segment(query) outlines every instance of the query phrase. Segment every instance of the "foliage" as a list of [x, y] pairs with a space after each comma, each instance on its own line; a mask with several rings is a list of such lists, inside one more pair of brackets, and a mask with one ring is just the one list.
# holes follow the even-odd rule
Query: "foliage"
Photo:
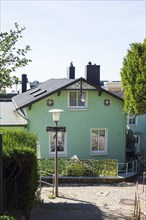
[[135, 114], [137, 115], [146, 113], [146, 38], [143, 43], [132, 43], [130, 48], [128, 51], [126, 56], [124, 57], [123, 64], [121, 71], [122, 82], [124, 90], [124, 102], [125, 100], [124, 107], [125, 111], [130, 115]]
[[25, 27], [19, 28], [19, 26], [16, 22], [15, 25], [15, 30], [11, 30], [8, 32], [0, 33], [0, 93], [4, 93], [6, 88], [7, 87], [11, 87], [13, 83], [18, 84], [19, 82], [19, 78], [15, 76], [13, 78], [10, 74], [15, 71], [16, 71], [17, 68], [22, 67], [28, 64], [28, 63], [32, 61], [30, 60], [25, 57], [28, 51], [30, 51], [30, 46], [26, 45], [24, 49], [20, 49], [16, 48], [16, 45], [19, 39], [22, 38], [22, 33], [25, 29]]
[[3, 152], [4, 170], [4, 174], [5, 184], [4, 188], [6, 189], [4, 193], [5, 197], [6, 208], [14, 208], [23, 211], [24, 215], [28, 217], [28, 216], [33, 205], [35, 199], [35, 195], [38, 185], [38, 167], [36, 153], [36, 138], [33, 134], [29, 134], [23, 131], [9, 130], [0, 129], [3, 134]]
[[114, 177], [118, 175], [118, 161], [116, 160], [102, 160], [98, 161], [100, 160], [96, 161], [98, 160], [93, 160], [92, 162], [91, 160], [91, 165], [93, 169], [94, 174], [97, 176], [112, 176]]
[[[41, 175], [49, 175], [54, 173], [54, 168], [55, 164], [54, 163], [54, 159], [46, 158], [39, 161], [39, 169], [41, 173]], [[59, 158], [58, 161], [58, 171], [59, 175], [63, 176], [66, 168], [70, 163], [71, 162], [67, 159], [63, 159]]]
[[85, 162], [79, 161], [74, 162], [70, 163], [70, 164], [66, 169], [65, 175], [68, 176], [93, 176], [93, 173], [91, 167], [84, 163]]
[[[36, 136], [32, 133], [28, 133], [24, 131], [18, 129], [11, 130], [11, 129], [9, 130], [1, 128], [0, 127], [0, 132], [3, 133], [3, 147], [5, 151], [5, 153], [9, 153], [8, 154], [12, 151], [16, 151], [15, 150], [17, 147], [23, 149], [21, 148], [29, 147], [35, 151], [36, 151]], [[14, 147], [15, 145], [15, 149]]]
[[4, 215], [2, 216], [0, 216], [0, 220], [17, 220], [13, 217]]
[[[61, 176], [117, 176], [118, 174], [118, 161], [116, 160], [88, 160], [78, 161], [74, 161], [67, 159], [58, 159], [58, 174]], [[54, 160], [52, 159], [43, 159], [39, 161], [39, 167], [42, 172], [42, 175], [48, 175], [48, 173], [54, 173]]]

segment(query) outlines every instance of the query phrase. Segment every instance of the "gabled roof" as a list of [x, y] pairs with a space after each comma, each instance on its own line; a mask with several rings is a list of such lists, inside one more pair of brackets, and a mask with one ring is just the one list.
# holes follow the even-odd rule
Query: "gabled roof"
[[14, 99], [12, 99], [17, 109], [23, 108], [32, 104], [39, 101], [40, 100], [55, 93], [67, 88], [68, 87], [80, 81], [84, 82], [92, 86], [96, 89], [101, 92], [104, 91], [104, 92], [109, 94], [114, 97], [123, 101], [123, 99], [112, 93], [111, 93], [108, 91], [99, 86], [88, 81], [83, 78], [75, 79], [68, 79], [64, 78], [66, 79], [51, 79], [44, 82], [23, 93], [17, 95], [12, 98]]
[[0, 102], [0, 126], [23, 126], [27, 125], [27, 120], [22, 117], [16, 110], [15, 106], [14, 106], [13, 102]]

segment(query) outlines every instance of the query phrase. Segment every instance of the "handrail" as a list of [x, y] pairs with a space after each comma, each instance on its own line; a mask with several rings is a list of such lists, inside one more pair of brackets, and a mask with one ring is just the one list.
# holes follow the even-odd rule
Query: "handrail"
[[[43, 183], [49, 186], [52, 186], [53, 188], [53, 193], [54, 195], [54, 174], [46, 172], [47, 171], [39, 170], [38, 173], [39, 173], [39, 177], [40, 177], [38, 182], [40, 183], [40, 189], [42, 185], [41, 184]], [[42, 177], [41, 173], [42, 174], [46, 174], [44, 175], [52, 176], [53, 178], [52, 177], [53, 182], [51, 183], [45, 182], [47, 181], [42, 180], [41, 176]]]
[[129, 162], [123, 163], [118, 163], [118, 172], [121, 173], [126, 173], [127, 174], [129, 172], [137, 172], [138, 170], [138, 165], [137, 160], [134, 160]]

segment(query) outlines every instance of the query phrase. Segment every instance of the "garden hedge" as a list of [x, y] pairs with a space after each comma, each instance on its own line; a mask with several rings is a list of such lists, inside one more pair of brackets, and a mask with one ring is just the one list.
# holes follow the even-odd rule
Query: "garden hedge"
[[4, 215], [2, 216], [0, 216], [0, 220], [17, 220], [13, 217]]
[[35, 197], [35, 193], [38, 187], [38, 167], [36, 153], [36, 139], [35, 135], [18, 130], [10, 130], [0, 129], [0, 131], [3, 135], [3, 157], [4, 179], [4, 199], [5, 197], [4, 206], [6, 210], [14, 208], [15, 209], [22, 210], [24, 215], [28, 219], [29, 214], [32, 208]]
[[[58, 161], [58, 174], [61, 176], [95, 176], [114, 177], [118, 176], [118, 160], [111, 159], [105, 160], [95, 160], [93, 159], [87, 160], [71, 161], [73, 160], [59, 158]], [[39, 168], [42, 173], [42, 177], [44, 175], [53, 174], [54, 172], [54, 159], [41, 159], [39, 163]]]

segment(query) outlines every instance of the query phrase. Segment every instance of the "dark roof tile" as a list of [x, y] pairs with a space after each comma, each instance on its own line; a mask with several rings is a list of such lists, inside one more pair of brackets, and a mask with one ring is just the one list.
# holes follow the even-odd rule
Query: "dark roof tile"
[[102, 92], [102, 91], [109, 94], [122, 101], [123, 101], [123, 99], [117, 95], [110, 92], [99, 86], [95, 84], [91, 83], [83, 78], [78, 78], [80, 79], [51, 79], [44, 82], [23, 93], [17, 95], [12, 98], [14, 99], [12, 99], [16, 107], [16, 109], [19, 109], [25, 107], [34, 103], [46, 97], [55, 93], [56, 92], [66, 88], [73, 84], [74, 84], [82, 80], [83, 81], [92, 86], [96, 89]]

